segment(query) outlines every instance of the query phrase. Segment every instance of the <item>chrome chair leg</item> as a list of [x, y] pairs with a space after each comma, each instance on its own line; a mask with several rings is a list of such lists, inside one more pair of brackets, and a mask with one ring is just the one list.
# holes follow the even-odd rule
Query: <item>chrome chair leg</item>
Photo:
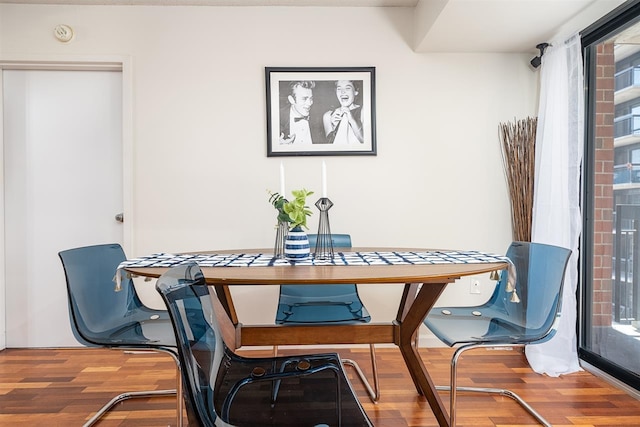
[[153, 390], [133, 392], [124, 392], [114, 397], [86, 422], [82, 427], [90, 427], [97, 423], [103, 416], [121, 402], [129, 399], [151, 397], [176, 396], [177, 407], [176, 419], [177, 427], [183, 427], [183, 396], [181, 370], [179, 361], [176, 355], [172, 351], [155, 350], [143, 350], [135, 349], [133, 350], [125, 350], [125, 353], [163, 352], [169, 355], [173, 358], [176, 365], [176, 389], [157, 390]]
[[177, 423], [177, 427], [183, 427], [184, 418], [183, 411], [183, 404], [184, 406], [183, 397], [183, 387], [181, 367], [179, 361], [176, 356], [172, 354], [172, 356], [175, 360], [176, 364], [176, 401]]
[[358, 364], [354, 360], [350, 359], [342, 359], [343, 363], [354, 368], [358, 376], [365, 388], [370, 398], [373, 403], [378, 403], [380, 397], [379, 382], [377, 369], [377, 365], [375, 353], [375, 348], [374, 344], [370, 344], [370, 352], [372, 367], [374, 386], [372, 387], [361, 369]]
[[[473, 392], [480, 393], [499, 394], [513, 399], [518, 403], [528, 412], [542, 425], [546, 427], [552, 427], [552, 425], [524, 400], [518, 395], [516, 393], [506, 389], [488, 388], [464, 387], [457, 387], [456, 392]], [[435, 389], [445, 391], [450, 391], [452, 387], [446, 386], [437, 386]], [[451, 427], [455, 427], [455, 415], [449, 419]], [[455, 408], [450, 410], [453, 415], [455, 412]]]
[[450, 427], [456, 427], [456, 409], [457, 391], [494, 394], [499, 394], [513, 399], [531, 415], [542, 425], [546, 427], [551, 427], [553, 426], [522, 398], [515, 393], [507, 389], [472, 387], [461, 387], [457, 386], [457, 364], [459, 359], [463, 352], [476, 348], [499, 347], [523, 347], [516, 344], [494, 345], [489, 345], [472, 344], [460, 347], [456, 350], [451, 360], [451, 386], [437, 386], [436, 390], [446, 391], [450, 391]]
[[136, 392], [126, 392], [116, 396], [104, 406], [92, 417], [82, 426], [87, 427], [94, 425], [103, 415], [109, 411], [118, 403], [125, 400], [134, 398], [151, 397], [175, 395], [178, 393], [174, 388], [173, 390], [159, 390]]

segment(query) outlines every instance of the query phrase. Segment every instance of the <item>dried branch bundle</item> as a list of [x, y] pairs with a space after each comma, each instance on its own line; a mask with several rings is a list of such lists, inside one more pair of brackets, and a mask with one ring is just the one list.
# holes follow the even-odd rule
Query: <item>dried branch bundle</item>
[[528, 117], [526, 119], [518, 120], [513, 123], [500, 123], [500, 136], [502, 147], [503, 163], [508, 184], [511, 203], [512, 231], [513, 239], [517, 241], [531, 241], [532, 214], [534, 190], [535, 156], [535, 146], [537, 119]]

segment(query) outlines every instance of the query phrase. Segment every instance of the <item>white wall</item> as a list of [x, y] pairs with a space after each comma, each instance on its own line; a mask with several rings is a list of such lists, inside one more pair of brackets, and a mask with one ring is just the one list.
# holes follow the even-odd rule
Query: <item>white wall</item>
[[[280, 160], [285, 162], [288, 189], [305, 187], [320, 192], [320, 161], [327, 163], [329, 196], [335, 204], [329, 213], [333, 232], [350, 232], [356, 245], [468, 248], [503, 253], [511, 240], [509, 207], [498, 138], [498, 123], [536, 114], [537, 74], [528, 67], [532, 54], [417, 54], [411, 50], [413, 8], [168, 7], [73, 6], [0, 4], [0, 59], [33, 58], [52, 55], [73, 60], [126, 55], [131, 58], [133, 94], [133, 210], [124, 214], [134, 225], [129, 257], [160, 251], [180, 251], [273, 246], [276, 213], [268, 203], [266, 189], [278, 190]], [[300, 157], [266, 158], [264, 66], [376, 66], [377, 156]], [[239, 291], [238, 309], [244, 322], [273, 321], [277, 289]], [[399, 295], [400, 288], [376, 287], [362, 293], [376, 321], [396, 315], [388, 294]], [[448, 288], [442, 303], [474, 303], [488, 295], [490, 281], [483, 277], [484, 296], [469, 295], [468, 281]], [[62, 23], [72, 26], [77, 36], [66, 45], [54, 40], [53, 27]], [[312, 232], [317, 226], [317, 214], [310, 221]]]
[[[3, 243], [0, 247], [0, 350], [5, 349], [6, 347], [6, 320], [5, 316], [6, 310], [6, 293], [5, 276], [6, 272], [5, 259], [5, 246]], [[0, 198], [0, 212], [2, 212], [2, 219], [4, 223], [4, 211], [5, 207], [4, 202], [4, 150], [0, 150], [0, 168], [3, 172], [0, 176], [0, 191], [2, 195]], [[5, 229], [4, 225], [0, 223], [0, 241], [5, 242]], [[3, 75], [0, 71], [0, 99], [3, 99]], [[3, 139], [4, 129], [4, 120], [0, 119], [0, 139]], [[4, 110], [3, 103], [0, 101], [0, 118], [4, 117]], [[0, 34], [0, 44], [2, 39]]]

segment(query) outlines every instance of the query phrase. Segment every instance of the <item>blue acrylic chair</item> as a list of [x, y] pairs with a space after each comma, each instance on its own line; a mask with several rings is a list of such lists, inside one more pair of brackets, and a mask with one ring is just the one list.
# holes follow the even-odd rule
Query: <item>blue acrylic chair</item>
[[[283, 325], [304, 324], [339, 323], [343, 324], [370, 322], [371, 318], [366, 308], [359, 297], [356, 284], [320, 284], [316, 285], [281, 285], [275, 323]], [[350, 359], [343, 359], [344, 363], [354, 368], [373, 402], [377, 402], [380, 396], [374, 344], [370, 344], [370, 349], [374, 386], [371, 386], [358, 364]], [[348, 248], [352, 246], [350, 234], [331, 234], [333, 248]], [[311, 249], [316, 246], [317, 235], [311, 233], [308, 237]]]
[[120, 291], [116, 292], [113, 279], [119, 264], [127, 259], [120, 244], [104, 244], [71, 249], [59, 252], [66, 278], [71, 326], [75, 337], [82, 345], [122, 350], [146, 350], [162, 352], [170, 355], [176, 363], [178, 372], [176, 389], [129, 392], [123, 393], [115, 397], [98, 411], [84, 426], [91, 426], [119, 402], [132, 398], [177, 395], [177, 425], [182, 426], [182, 388], [180, 379], [176, 345], [172, 326], [166, 310], [154, 310], [142, 305], [131, 279], [124, 280]]
[[434, 307], [424, 321], [425, 325], [443, 342], [451, 347], [458, 346], [452, 357], [450, 386], [437, 388], [450, 391], [450, 425], [454, 427], [456, 423], [456, 401], [457, 391], [491, 393], [497, 393], [514, 399], [543, 425], [551, 426], [546, 420], [518, 395], [510, 390], [494, 388], [462, 387], [457, 385], [457, 366], [463, 352], [478, 348], [512, 347], [545, 342], [554, 335], [557, 321], [560, 315], [561, 301], [565, 270], [571, 251], [565, 248], [543, 244], [523, 242], [512, 242], [506, 255], [512, 262], [516, 272], [516, 284], [509, 283], [509, 274], [504, 270], [490, 299], [482, 305], [469, 307]]
[[[334, 353], [286, 357], [248, 358], [235, 354], [224, 342], [224, 328], [233, 334], [233, 325], [224, 322], [224, 311], [215, 293], [211, 293], [197, 264], [191, 262], [170, 269], [157, 280], [156, 287], [166, 304], [173, 323], [185, 387], [189, 425], [208, 426], [318, 426], [322, 425], [353, 426], [373, 426], [357, 399], [346, 376], [338, 355]], [[276, 401], [273, 391], [276, 381], [280, 385]]]

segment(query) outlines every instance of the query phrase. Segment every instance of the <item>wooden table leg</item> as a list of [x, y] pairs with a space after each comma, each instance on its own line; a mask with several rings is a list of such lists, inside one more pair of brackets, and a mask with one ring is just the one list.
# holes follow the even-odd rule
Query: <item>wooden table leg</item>
[[225, 285], [214, 285], [215, 290], [217, 295], [220, 302], [231, 322], [235, 325], [239, 323], [237, 315], [231, 294], [229, 287]]
[[450, 422], [445, 405], [437, 392], [434, 384], [427, 371], [415, 345], [415, 335], [426, 316], [447, 284], [423, 284], [418, 291], [416, 284], [406, 284], [397, 319], [400, 331], [398, 345], [410, 374], [419, 393], [425, 396], [438, 422], [441, 427], [450, 427]]

